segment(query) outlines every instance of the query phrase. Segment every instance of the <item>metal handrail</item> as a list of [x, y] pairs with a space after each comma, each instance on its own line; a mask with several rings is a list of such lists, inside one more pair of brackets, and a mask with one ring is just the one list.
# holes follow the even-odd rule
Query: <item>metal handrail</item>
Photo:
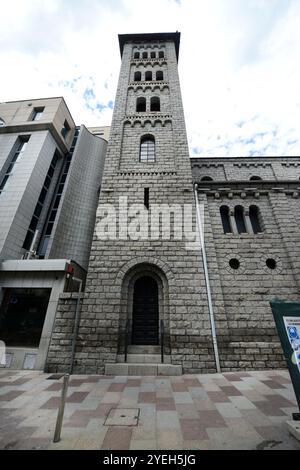
[[161, 336], [161, 363], [164, 363], [164, 322], [162, 319], [160, 322], [160, 328], [161, 332], [160, 330]]
[[130, 325], [130, 321], [128, 318], [126, 322], [125, 335], [125, 362], [127, 362], [127, 355], [129, 335], [130, 327], [129, 329]]

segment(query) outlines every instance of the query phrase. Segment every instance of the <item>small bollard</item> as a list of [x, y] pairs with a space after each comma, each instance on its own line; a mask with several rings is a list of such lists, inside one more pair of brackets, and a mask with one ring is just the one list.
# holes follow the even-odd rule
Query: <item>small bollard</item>
[[69, 379], [69, 374], [65, 374], [63, 380], [63, 384], [60, 404], [57, 417], [56, 425], [53, 442], [55, 443], [60, 441], [61, 437], [61, 432], [63, 420], [64, 412], [65, 405], [68, 387]]

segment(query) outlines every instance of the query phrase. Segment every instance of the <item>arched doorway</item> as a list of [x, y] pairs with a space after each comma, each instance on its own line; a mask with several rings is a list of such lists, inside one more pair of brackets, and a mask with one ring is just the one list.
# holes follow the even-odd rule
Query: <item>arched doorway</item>
[[155, 279], [149, 276], [142, 276], [135, 281], [133, 294], [132, 315], [132, 344], [137, 345], [155, 345], [159, 344], [159, 314], [158, 291], [158, 285]]

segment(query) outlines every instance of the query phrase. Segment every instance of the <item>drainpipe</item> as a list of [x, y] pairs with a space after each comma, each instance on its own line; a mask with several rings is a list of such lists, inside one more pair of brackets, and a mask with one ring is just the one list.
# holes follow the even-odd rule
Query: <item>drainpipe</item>
[[217, 372], [220, 374], [221, 370], [219, 358], [219, 354], [217, 340], [215, 325], [215, 321], [212, 300], [209, 277], [206, 255], [204, 240], [204, 236], [203, 229], [204, 224], [202, 224], [200, 209], [197, 190], [198, 186], [196, 183], [194, 186], [194, 192], [196, 205], [197, 221], [198, 228], [200, 241], [201, 251], [203, 263], [205, 279], [206, 289], [209, 311], [210, 323], [211, 327], [212, 337], [214, 352], [215, 361]]
[[74, 276], [72, 280], [77, 281], [79, 284], [79, 288], [77, 300], [76, 305], [74, 328], [72, 342], [72, 346], [70, 364], [70, 368], [69, 372], [70, 376], [73, 372], [73, 369], [75, 353], [76, 341], [78, 334], [80, 319], [81, 307], [80, 303], [82, 296], [82, 286], [83, 282], [82, 279], [76, 278]]

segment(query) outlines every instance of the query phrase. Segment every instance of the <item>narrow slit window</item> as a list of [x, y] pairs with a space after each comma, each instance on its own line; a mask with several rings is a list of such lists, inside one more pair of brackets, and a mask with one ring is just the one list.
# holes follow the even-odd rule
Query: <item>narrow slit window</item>
[[259, 209], [257, 206], [253, 205], [249, 207], [249, 216], [252, 227], [254, 234], [256, 234], [262, 232], [262, 230], [260, 220], [260, 214]]
[[238, 233], [247, 233], [245, 221], [244, 216], [244, 208], [241, 206], [236, 206], [235, 208], [234, 215]]
[[144, 188], [144, 206], [147, 208], [145, 209], [149, 209], [149, 188]]
[[231, 233], [232, 231], [230, 221], [229, 207], [227, 206], [221, 206], [220, 209], [221, 220], [222, 222], [224, 233]]

